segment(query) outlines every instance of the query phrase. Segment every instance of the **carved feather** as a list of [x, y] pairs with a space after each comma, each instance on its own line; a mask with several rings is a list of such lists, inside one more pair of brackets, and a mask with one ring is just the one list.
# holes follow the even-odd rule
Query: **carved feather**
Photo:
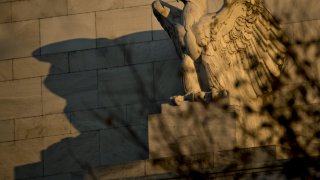
[[[245, 0], [240, 0], [226, 7], [218, 15], [211, 15], [211, 21], [200, 21], [196, 30], [198, 44], [204, 48], [203, 55], [204, 65], [208, 71], [212, 71], [213, 67], [220, 67], [214, 70], [218, 72], [207, 72], [207, 74], [212, 74], [215, 78], [211, 77], [207, 79], [215, 79], [208, 83], [213, 87], [217, 85], [217, 79], [225, 89], [234, 89], [234, 85], [240, 81], [248, 81], [247, 91], [255, 91], [254, 95], [251, 93], [253, 97], [261, 95], [272, 90], [272, 81], [279, 76], [282, 67], [284, 63], [285, 53], [286, 49], [280, 40], [282, 35], [281, 30], [277, 22], [271, 15], [268, 10], [263, 7], [261, 3], [252, 3]], [[206, 32], [210, 32], [210, 36], [201, 34]], [[210, 30], [202, 30], [206, 28], [210, 28]], [[203, 17], [207, 19], [208, 17]]]

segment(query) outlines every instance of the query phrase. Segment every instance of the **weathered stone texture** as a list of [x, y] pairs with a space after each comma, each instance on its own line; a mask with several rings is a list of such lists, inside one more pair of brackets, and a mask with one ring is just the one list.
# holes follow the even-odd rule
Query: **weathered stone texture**
[[12, 2], [12, 20], [15, 21], [20, 21], [25, 20], [42, 18], [58, 16], [67, 15], [67, 0], [53, 0], [55, 1], [49, 0], [25, 0], [21, 1], [16, 1]]
[[[31, 139], [29, 140], [21, 141], [17, 141], [14, 143], [4, 143], [0, 144], [0, 160], [1, 158], [0, 166], [1, 178], [6, 179], [23, 178], [30, 177], [43, 176], [43, 165], [40, 163], [36, 163], [41, 160], [41, 151], [44, 147], [43, 140], [41, 139]], [[27, 167], [20, 169], [16, 169], [17, 167], [26, 165], [29, 164]]]
[[125, 67], [102, 70], [99, 71], [98, 79], [99, 83], [98, 87], [99, 95], [99, 106], [104, 106], [108, 107], [113, 106], [120, 106], [126, 104], [141, 103], [146, 102], [153, 99], [153, 68], [152, 64], [144, 64], [138, 65]]
[[147, 131], [148, 131], [146, 126], [129, 126], [125, 127], [110, 129], [101, 131], [100, 138], [101, 165], [109, 165], [116, 164], [138, 160], [144, 159], [148, 158], [148, 153], [147, 149], [148, 145], [147, 141], [148, 141]]
[[12, 120], [1, 120], [0, 123], [0, 142], [13, 141], [14, 139], [14, 121]]
[[73, 72], [78, 71], [82, 71], [96, 69], [108, 68], [110, 67], [123, 66], [124, 64], [124, 58], [125, 54], [124, 49], [122, 46], [112, 46], [114, 47], [101, 48], [81, 51], [71, 52], [69, 57], [70, 61], [70, 71]]
[[[148, 41], [152, 40], [151, 34], [150, 29], [151, 31], [151, 8], [146, 6], [136, 7], [124, 9], [108, 11], [102, 11], [96, 13], [97, 32], [97, 43], [98, 47], [118, 44], [122, 44], [139, 42]], [[118, 20], [121, 19], [121, 21]], [[127, 25], [130, 24], [130, 26]]]
[[287, 23], [298, 22], [302, 21], [309, 20], [319, 19], [320, 17], [319, 11], [318, 6], [319, 8], [320, 2], [317, 0], [308, 0], [301, 2], [303, 1], [291, 0], [284, 0], [280, 1], [276, 0], [267, 0], [263, 1], [265, 2], [267, 8], [275, 17], [279, 18], [282, 22]]
[[33, 54], [39, 54], [39, 52], [38, 51], [34, 52], [39, 46], [39, 23], [36, 19], [31, 21], [25, 21], [21, 22], [13, 23], [0, 24], [0, 41], [3, 43], [0, 43], [0, 59], [8, 59], [20, 57], [24, 57], [29, 56]]
[[12, 66], [12, 60], [3, 60], [5, 61], [0, 61], [0, 81], [12, 80], [13, 73], [12, 70], [13, 69]]
[[214, 104], [211, 104], [206, 107], [200, 102], [185, 102], [178, 107], [167, 104], [163, 104], [161, 107], [161, 114], [154, 115], [150, 115], [148, 119], [149, 154], [149, 158], [153, 159], [158, 158], [183, 155], [187, 155], [205, 153], [231, 149], [235, 148], [236, 142], [236, 119], [232, 118], [233, 109], [225, 110]]
[[142, 125], [147, 126], [148, 124], [147, 116], [150, 114], [159, 113], [160, 110], [157, 108], [156, 104], [148, 103], [150, 104], [134, 104], [128, 105], [126, 106], [127, 118], [126, 122], [127, 120], [128, 125]]
[[[99, 133], [94, 131], [93, 132], [83, 133], [73, 138], [65, 138], [61, 140], [61, 137], [49, 137], [45, 139], [46, 142], [52, 144], [52, 145], [47, 148], [43, 153], [44, 165], [44, 174], [47, 175], [53, 175], [53, 174], [77, 171], [81, 170], [82, 167], [87, 166], [95, 167], [95, 166], [99, 165]], [[53, 143], [56, 141], [60, 143]]]
[[299, 40], [305, 42], [311, 41], [311, 42], [315, 41], [319, 41], [320, 37], [320, 33], [318, 30], [320, 27], [320, 20], [312, 20], [310, 21], [306, 21], [302, 22], [294, 23], [291, 24], [293, 31], [294, 38], [295, 40]]
[[11, 7], [11, 3], [1, 3], [0, 6], [0, 23], [2, 23], [11, 22], [12, 14]]
[[261, 163], [271, 161], [275, 161], [276, 159], [276, 146], [264, 146], [260, 147], [246, 148], [235, 150], [228, 150], [220, 151], [215, 153], [214, 158], [215, 166], [217, 167], [226, 166], [232, 164], [244, 164], [257, 163]]
[[159, 41], [154, 41], [142, 43], [138, 43], [130, 45], [125, 46], [126, 54], [126, 63], [129, 64], [145, 63], [146, 62], [159, 61], [163, 60], [178, 59], [177, 53], [175, 51], [173, 44], [170, 40], [163, 40]]
[[167, 99], [172, 96], [183, 94], [183, 87], [180, 70], [180, 64], [181, 64], [180, 60], [176, 59], [177, 60], [170, 61], [156, 62], [154, 65], [155, 90], [155, 99], [158, 100], [163, 100]]
[[75, 73], [59, 75], [54, 75], [48, 76], [43, 78], [43, 83], [42, 87], [43, 91], [43, 108], [44, 114], [49, 114], [53, 113], [66, 112], [78, 110], [88, 109], [97, 107], [97, 71], [89, 71], [85, 72]]
[[154, 1], [152, 0], [124, 0], [124, 7], [132, 7], [136, 6], [149, 5]]
[[[100, 179], [118, 179], [135, 177], [144, 176], [145, 174], [145, 162], [143, 161], [139, 161], [137, 162], [128, 163], [121, 165], [116, 165], [112, 167], [109, 167], [101, 168], [96, 171], [95, 172], [95, 176]], [[85, 179], [91, 179], [91, 178], [90, 174], [89, 176], [85, 176]]]
[[85, 13], [87, 14], [82, 14], [66, 16], [57, 17], [45, 19], [40, 19], [41, 43], [41, 53], [44, 54], [71, 51], [91, 48], [95, 48], [96, 44], [94, 38], [96, 38], [95, 21], [95, 17], [94, 13]]
[[90, 0], [90, 2], [89, 2], [86, 0], [68, 0], [68, 13], [71, 14], [80, 13], [97, 11], [115, 9], [122, 8], [123, 6], [123, 1], [121, 0]]
[[[291, 23], [290, 26], [292, 29], [292, 34], [293, 36], [292, 40], [294, 44], [293, 49], [295, 52], [297, 57], [296, 58], [297, 62], [303, 65], [308, 62], [310, 65], [308, 68], [306, 73], [311, 77], [315, 79], [319, 79], [319, 68], [318, 68], [320, 60], [319, 52], [320, 44], [320, 34], [318, 30], [320, 27], [320, 20], [313, 20], [311, 21], [307, 21], [296, 23]], [[298, 75], [297, 75], [295, 66], [290, 62], [289, 62], [286, 68], [290, 75], [294, 77], [295, 82], [291, 82], [294, 84], [299, 83], [303, 83], [308, 80]]]
[[71, 113], [71, 121], [74, 128], [73, 127], [73, 132], [82, 132], [95, 130], [108, 129], [117, 127], [126, 126], [129, 124], [126, 120], [126, 111], [124, 107], [118, 107], [116, 108], [98, 109], [86, 111], [82, 111], [76, 112]]
[[71, 125], [69, 121], [69, 117], [67, 115], [63, 114], [52, 114], [52, 115], [33, 117], [29, 118], [17, 119], [15, 121], [15, 139], [17, 140], [34, 138], [41, 137], [57, 135], [64, 134], [69, 134], [71, 130]]
[[317, 79], [320, 80], [320, 61], [318, 60], [316, 64], [317, 68]]
[[42, 114], [41, 96], [41, 84], [40, 78], [34, 78], [30, 79], [12, 81], [0, 82], [0, 120], [5, 119], [19, 118], [24, 117], [33, 116], [37, 116]]
[[36, 177], [24, 179], [25, 180], [72, 180], [77, 179], [77, 174], [75, 173], [64, 173], [60, 174], [46, 176]]
[[18, 59], [14, 59], [13, 62], [14, 79], [28, 78], [32, 77], [45, 76], [50, 74], [54, 74], [67, 73], [68, 71], [68, 57], [66, 53], [64, 54], [57, 54], [44, 56], [40, 56], [30, 57]]

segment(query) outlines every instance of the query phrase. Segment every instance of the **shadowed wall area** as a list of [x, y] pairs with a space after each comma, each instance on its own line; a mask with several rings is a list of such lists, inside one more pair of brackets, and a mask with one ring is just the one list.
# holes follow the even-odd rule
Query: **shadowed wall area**
[[[147, 115], [160, 113], [160, 104], [167, 102], [170, 96], [184, 93], [179, 70], [180, 61], [176, 54], [173, 44], [153, 15], [150, 4], [152, 0], [26, 0], [0, 0], [0, 180], [17, 179], [83, 179], [83, 172], [90, 173], [94, 168], [107, 165], [122, 164], [130, 161], [149, 159]], [[318, 0], [283, 0], [266, 0], [267, 9], [281, 20], [283, 28], [291, 40], [296, 40], [300, 44], [305, 40], [316, 40], [310, 49], [299, 50], [300, 55], [312, 59], [310, 71], [316, 79], [320, 79], [320, 65], [318, 57], [320, 18]], [[209, 12], [213, 12], [220, 8], [222, 0], [211, 1]], [[167, 0], [172, 4], [181, 7], [175, 0]], [[319, 99], [314, 99], [312, 105], [319, 105]], [[254, 139], [252, 144], [257, 144]]]
[[[182, 94], [182, 85], [179, 76], [179, 62], [173, 47], [169, 41], [152, 43], [145, 45], [138, 44], [133, 49], [127, 46], [92, 49], [68, 53], [69, 65], [69, 71], [83, 71], [66, 74], [58, 74], [62, 69], [63, 60], [67, 56], [63, 54], [36, 55], [40, 52], [63, 52], [71, 48], [83, 47], [89, 44], [104, 43], [112, 43], [145, 36], [150, 32], [140, 32], [113, 40], [103, 39], [77, 39], [59, 42], [44, 46], [34, 51], [34, 58], [41, 62], [50, 63], [49, 76], [42, 78], [43, 84], [43, 107], [46, 114], [50, 114], [62, 111], [65, 113], [57, 117], [55, 121], [60, 121], [60, 127], [50, 127], [67, 131], [67, 124], [71, 124], [71, 134], [62, 139], [57, 137], [58, 142], [41, 151], [41, 162], [29, 164], [15, 168], [15, 177], [23, 177], [34, 172], [34, 176], [43, 171], [45, 175], [73, 172], [83, 170], [87, 171], [91, 168], [103, 165], [111, 165], [148, 158], [148, 143], [147, 114], [158, 113], [160, 101], [165, 100], [172, 95]], [[145, 55], [145, 63], [133, 65], [143, 60]], [[160, 61], [156, 63], [146, 63], [151, 60]], [[172, 60], [161, 62], [161, 59], [167, 58]], [[125, 64], [132, 64], [132, 66], [120, 67]], [[53, 122], [48, 122], [45, 126], [51, 126]], [[35, 131], [41, 131], [41, 128], [34, 128]], [[155, 77], [158, 83], [154, 83]], [[33, 132], [36, 134], [41, 132]]]

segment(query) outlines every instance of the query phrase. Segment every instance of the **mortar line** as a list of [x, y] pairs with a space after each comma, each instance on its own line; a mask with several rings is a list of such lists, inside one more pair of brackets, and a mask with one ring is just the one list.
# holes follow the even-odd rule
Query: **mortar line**
[[11, 66], [12, 64], [11, 71], [12, 69], [11, 76], [11, 80], [12, 82], [15, 78], [14, 77], [14, 62], [13, 64], [14, 59], [11, 59]]
[[41, 19], [38, 19], [38, 23], [39, 33], [39, 51], [40, 57], [42, 55], [42, 51], [41, 42]]
[[10, 17], [11, 15], [10, 19], [10, 23], [14, 22], [13, 21], [13, 2], [10, 2], [10, 12], [11, 10], [10, 14], [11, 12]]
[[99, 48], [98, 47], [98, 43], [97, 38], [98, 38], [97, 29], [97, 16], [96, 12], [94, 12], [94, 16], [95, 26], [95, 49]]
[[69, 15], [69, 5], [68, 0], [66, 0], [66, 5], [67, 11], [67, 15]]

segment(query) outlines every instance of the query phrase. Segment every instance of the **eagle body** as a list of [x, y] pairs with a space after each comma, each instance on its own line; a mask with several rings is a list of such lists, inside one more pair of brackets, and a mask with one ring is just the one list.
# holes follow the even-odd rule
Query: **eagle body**
[[156, 0], [153, 4], [153, 10], [155, 15], [160, 23], [168, 33], [173, 42], [182, 61], [183, 83], [184, 83], [186, 95], [197, 95], [204, 99], [204, 92], [210, 91], [214, 97], [221, 92], [226, 91], [235, 98], [253, 99], [272, 91], [272, 83], [280, 74], [281, 69], [284, 64], [286, 48], [280, 40], [283, 35], [280, 27], [277, 22], [271, 15], [259, 0], [239, 0], [229, 4], [225, 4], [222, 10], [218, 13], [207, 14], [207, 0], [181, 0], [184, 4], [183, 11], [159, 0]]

